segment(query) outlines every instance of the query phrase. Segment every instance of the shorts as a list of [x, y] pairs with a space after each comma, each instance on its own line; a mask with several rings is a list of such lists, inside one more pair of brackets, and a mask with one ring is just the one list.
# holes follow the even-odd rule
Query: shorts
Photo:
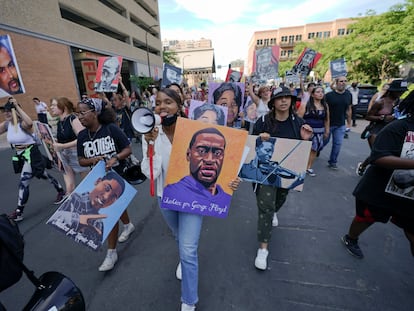
[[389, 208], [385, 208], [372, 205], [364, 202], [360, 200], [356, 199], [356, 214], [355, 221], [358, 222], [372, 223], [377, 222], [387, 223], [389, 220], [397, 226], [410, 233], [414, 235], [414, 215], [410, 215], [406, 213], [394, 206]]
[[61, 150], [61, 156], [64, 167], [70, 167], [76, 173], [86, 172], [91, 171], [89, 167], [81, 167], [78, 161], [78, 156], [76, 147], [72, 147], [74, 148], [69, 148]]

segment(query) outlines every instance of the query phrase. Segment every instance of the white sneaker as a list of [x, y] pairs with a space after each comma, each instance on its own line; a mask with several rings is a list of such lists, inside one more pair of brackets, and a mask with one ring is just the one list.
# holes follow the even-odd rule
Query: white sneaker
[[101, 272], [112, 270], [118, 258], [116, 250], [111, 252], [108, 252], [103, 262], [99, 268], [98, 270]]
[[255, 261], [255, 267], [258, 269], [262, 270], [266, 270], [267, 266], [267, 261], [268, 253], [269, 253], [267, 249], [258, 248], [257, 255]]
[[195, 311], [195, 305], [190, 305], [183, 303], [181, 305], [181, 311]]
[[124, 225], [124, 228], [121, 234], [118, 239], [118, 242], [122, 242], [120, 243], [127, 241], [131, 233], [135, 230], [135, 226], [131, 223]]
[[279, 223], [278, 222], [277, 213], [274, 213], [273, 217], [272, 224], [273, 227], [277, 227]]
[[176, 270], [176, 277], [178, 280], [182, 280], [182, 273], [181, 266], [181, 262], [179, 262], [179, 263]]

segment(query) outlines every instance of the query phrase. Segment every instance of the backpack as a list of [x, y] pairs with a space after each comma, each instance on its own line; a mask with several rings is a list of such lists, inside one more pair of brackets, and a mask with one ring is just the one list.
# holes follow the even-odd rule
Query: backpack
[[23, 271], [22, 266], [22, 262], [24, 255], [24, 240], [22, 234], [21, 234], [17, 225], [13, 220], [9, 219], [5, 213], [0, 216], [0, 276], [1, 274], [0, 283], [0, 292], [8, 288], [19, 281], [22, 276]]

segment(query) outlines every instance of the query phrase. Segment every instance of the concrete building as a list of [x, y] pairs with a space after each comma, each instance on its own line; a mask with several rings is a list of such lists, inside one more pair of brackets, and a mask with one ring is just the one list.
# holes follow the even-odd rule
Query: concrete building
[[355, 19], [346, 18], [348, 19], [338, 19], [333, 21], [305, 24], [305, 25], [289, 27], [284, 27], [272, 30], [258, 31], [254, 33], [249, 43], [248, 50], [248, 57], [246, 74], [251, 74], [253, 65], [254, 51], [267, 46], [280, 45], [280, 61], [288, 60], [292, 60], [295, 45], [299, 42], [309, 42], [318, 39], [322, 40], [338, 36], [341, 36], [349, 34], [348, 25], [354, 23]]
[[184, 82], [190, 86], [199, 86], [203, 81], [207, 82], [214, 79], [215, 67], [214, 48], [212, 47], [212, 43], [210, 39], [201, 38], [200, 40], [169, 40], [167, 39], [163, 40], [163, 49], [174, 51], [177, 55], [178, 63], [174, 64], [182, 69], [184, 74]]
[[32, 97], [37, 97], [46, 102], [52, 97], [65, 96], [77, 102], [83, 92], [93, 93], [93, 82], [98, 58], [102, 56], [123, 56], [121, 75], [128, 90], [133, 88], [129, 82], [129, 75], [151, 76], [156, 80], [162, 78], [162, 48], [160, 36], [158, 1], [154, 0], [50, 0], [38, 0], [36, 1], [3, 1], [0, 12], [0, 36], [9, 35], [11, 39], [26, 92], [15, 97], [26, 106], [29, 113], [34, 116], [34, 106], [31, 102]]

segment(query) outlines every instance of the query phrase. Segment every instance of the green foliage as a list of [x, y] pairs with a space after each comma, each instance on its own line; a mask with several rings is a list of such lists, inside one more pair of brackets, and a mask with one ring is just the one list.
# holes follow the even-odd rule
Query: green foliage
[[303, 43], [295, 47], [295, 53], [300, 53], [305, 46], [309, 47], [321, 53], [322, 57], [314, 69], [317, 77], [322, 78], [329, 67], [329, 61], [344, 57], [347, 63], [348, 73], [348, 80], [356, 80], [362, 82], [372, 83], [377, 85], [381, 82], [398, 76], [399, 72], [399, 65], [405, 62], [413, 59], [414, 45], [414, 40], [412, 40], [412, 34], [414, 30], [414, 0], [408, 0], [403, 4], [399, 4], [391, 7], [389, 11], [380, 15], [374, 15], [374, 11], [368, 11], [366, 17], [356, 19], [355, 23], [348, 27], [353, 31], [348, 35], [339, 37], [335, 37], [327, 40], [317, 40], [311, 43]]
[[178, 63], [179, 61], [177, 53], [174, 51], [166, 50], [168, 51], [163, 51], [163, 62], [167, 64], [174, 65]]
[[155, 82], [154, 82], [153, 78], [142, 76], [130, 75], [130, 81], [135, 84], [135, 85], [141, 92], [148, 88], [150, 85], [154, 85]]

